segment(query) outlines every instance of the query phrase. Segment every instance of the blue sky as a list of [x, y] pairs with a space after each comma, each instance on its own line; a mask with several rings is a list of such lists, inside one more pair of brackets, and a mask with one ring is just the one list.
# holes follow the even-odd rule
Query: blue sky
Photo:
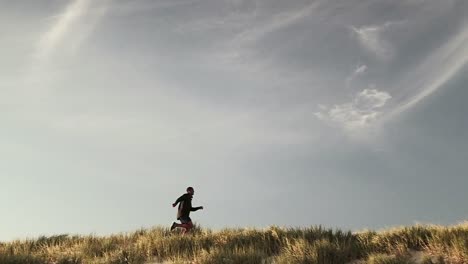
[[466, 118], [468, 39], [468, 4], [462, 0], [337, 1], [195, 0], [101, 0], [0, 1], [1, 58], [0, 65], [0, 178], [0, 206], [3, 210], [0, 241], [58, 233], [107, 234], [172, 223], [176, 214], [170, 204], [190, 185], [195, 187], [194, 205], [204, 205], [205, 210], [194, 214], [192, 218], [203, 226], [214, 228], [245, 226], [263, 227], [268, 225], [293, 226], [323, 225], [348, 229], [376, 228], [417, 223], [453, 224], [468, 218], [467, 192], [468, 124]]

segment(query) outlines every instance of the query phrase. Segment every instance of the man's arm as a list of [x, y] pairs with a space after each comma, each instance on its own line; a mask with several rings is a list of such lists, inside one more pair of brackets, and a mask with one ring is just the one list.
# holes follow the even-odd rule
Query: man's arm
[[198, 206], [200, 207], [193, 207], [192, 206], [191, 211], [195, 211], [203, 209], [203, 206]]
[[186, 194], [185, 194], [181, 196], [175, 201], [176, 202], [171, 205], [174, 207], [180, 202], [184, 201], [185, 199]]

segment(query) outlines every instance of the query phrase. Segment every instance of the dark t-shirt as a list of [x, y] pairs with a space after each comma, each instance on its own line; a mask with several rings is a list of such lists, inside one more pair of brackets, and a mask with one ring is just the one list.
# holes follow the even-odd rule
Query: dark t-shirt
[[175, 204], [179, 203], [177, 217], [177, 219], [180, 219], [182, 217], [189, 217], [191, 211], [196, 211], [202, 208], [200, 207], [192, 207], [192, 200], [193, 196], [191, 194], [187, 193], [184, 194], [176, 200]]

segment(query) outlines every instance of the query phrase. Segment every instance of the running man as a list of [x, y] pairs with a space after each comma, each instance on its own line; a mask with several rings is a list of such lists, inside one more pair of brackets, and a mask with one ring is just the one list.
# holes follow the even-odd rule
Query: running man
[[180, 220], [181, 224], [174, 222], [173, 223], [171, 227], [171, 231], [178, 227], [184, 228], [183, 234], [187, 233], [188, 232], [193, 228], [193, 224], [191, 219], [189, 215], [190, 215], [190, 212], [199, 210], [203, 209], [203, 206], [196, 207], [192, 207], [192, 199], [194, 194], [194, 190], [193, 187], [188, 187], [186, 191], [188, 192], [184, 194], [175, 201], [176, 202], [171, 205], [174, 207], [178, 205], [176, 204], [179, 204], [177, 217], [177, 220]]

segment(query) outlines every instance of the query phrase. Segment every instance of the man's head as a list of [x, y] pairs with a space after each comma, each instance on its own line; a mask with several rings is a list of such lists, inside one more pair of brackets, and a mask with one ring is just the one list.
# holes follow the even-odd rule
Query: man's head
[[186, 191], [188, 191], [186, 192], [192, 195], [194, 194], [194, 188], [192, 187], [188, 187]]

